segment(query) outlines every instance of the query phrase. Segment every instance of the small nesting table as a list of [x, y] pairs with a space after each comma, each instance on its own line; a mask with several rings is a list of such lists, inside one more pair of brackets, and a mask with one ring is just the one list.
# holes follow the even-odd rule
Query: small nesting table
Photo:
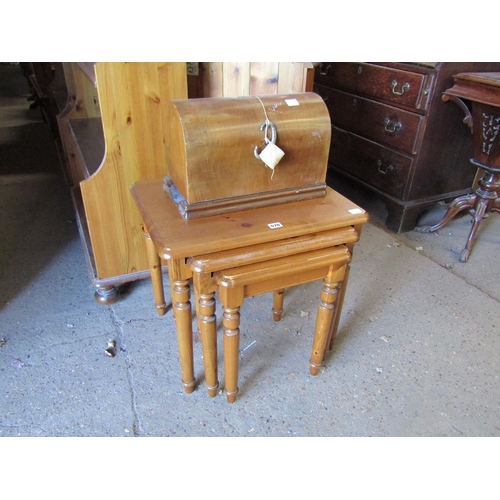
[[[446, 213], [440, 222], [431, 226], [421, 226], [415, 229], [421, 232], [435, 232], [443, 227], [462, 211], [468, 209], [473, 213], [472, 225], [467, 242], [461, 253], [459, 260], [464, 263], [469, 259], [479, 226], [486, 213], [491, 212], [500, 212], [500, 73], [484, 72], [486, 73], [462, 73], [454, 76], [454, 85], [443, 93], [442, 100], [455, 102], [462, 110], [465, 116], [463, 121], [469, 126], [473, 135], [474, 147], [474, 158], [470, 159], [471, 164], [483, 174], [474, 193], [458, 197], [451, 202]], [[466, 102], [472, 103], [472, 112], [466, 104]]]
[[331, 347], [337, 329], [348, 277], [349, 265], [354, 245], [360, 236], [362, 225], [368, 221], [368, 213], [329, 187], [325, 197], [190, 220], [182, 218], [173, 202], [163, 188], [163, 180], [137, 182], [132, 186], [131, 191], [142, 218], [148, 252], [154, 296], [158, 314], [163, 315], [166, 311], [163, 289], [161, 265], [164, 260], [168, 265], [172, 305], [177, 330], [182, 382], [185, 392], [190, 393], [195, 387], [192, 335], [192, 320], [190, 285], [192, 279], [196, 300], [198, 325], [202, 343], [207, 391], [213, 397], [218, 389], [215, 307], [215, 294], [218, 289], [224, 310], [225, 385], [228, 402], [234, 402], [238, 391], [239, 321], [239, 308], [247, 296], [274, 291], [273, 310], [274, 319], [279, 320], [283, 306], [283, 292], [286, 287], [323, 278], [309, 370], [313, 375], [317, 374], [327, 348]]

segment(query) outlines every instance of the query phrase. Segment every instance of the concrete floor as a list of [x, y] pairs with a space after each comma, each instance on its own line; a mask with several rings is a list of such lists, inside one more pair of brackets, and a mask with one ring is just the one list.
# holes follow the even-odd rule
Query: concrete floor
[[[367, 194], [348, 189], [348, 195], [371, 213], [372, 221], [367, 225], [355, 250], [338, 339], [319, 376], [309, 376], [308, 365], [319, 290], [318, 283], [288, 289], [282, 322], [272, 322], [270, 295], [248, 298], [242, 309], [240, 394], [236, 403], [229, 405], [222, 394], [210, 399], [204, 388], [200, 342], [195, 337], [195, 368], [200, 384], [194, 394], [185, 394], [181, 388], [173, 314], [157, 317], [148, 279], [126, 286], [121, 300], [110, 307], [95, 304], [67, 186], [63, 181], [49, 132], [38, 111], [27, 109], [26, 88], [2, 101], [0, 148], [0, 315], [0, 436], [228, 436], [379, 437], [500, 436], [500, 321], [498, 316], [500, 295], [497, 254], [500, 241], [500, 218], [493, 214], [483, 223], [469, 263], [457, 262], [471, 223], [468, 215], [454, 221], [437, 234], [411, 233], [395, 235], [384, 228], [384, 206]], [[118, 354], [112, 358], [103, 354], [111, 338], [119, 344]], [[14, 158], [15, 168], [5, 162]]]

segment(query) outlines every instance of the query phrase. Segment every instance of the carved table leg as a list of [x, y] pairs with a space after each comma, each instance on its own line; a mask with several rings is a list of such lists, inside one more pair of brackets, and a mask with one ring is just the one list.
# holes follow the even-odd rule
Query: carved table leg
[[498, 208], [500, 203], [500, 173], [499, 169], [480, 164], [471, 160], [477, 166], [483, 167], [485, 171], [483, 176], [479, 181], [479, 186], [476, 192], [476, 200], [471, 230], [465, 246], [460, 256], [459, 260], [464, 263], [468, 261], [472, 248], [479, 226], [485, 214], [490, 211], [498, 212]]
[[450, 205], [447, 212], [441, 221], [437, 224], [433, 226], [423, 226], [414, 229], [421, 232], [434, 232], [443, 227], [461, 211], [467, 209], [473, 209], [473, 214], [472, 227], [466, 244], [460, 255], [459, 261], [465, 263], [468, 261], [477, 233], [480, 224], [486, 213], [490, 211], [497, 211], [500, 204], [498, 193], [500, 189], [500, 184], [499, 180], [500, 174], [498, 170], [471, 160], [474, 165], [484, 168], [485, 172], [479, 182], [479, 186], [475, 193], [457, 198]]
[[313, 344], [310, 362], [310, 372], [312, 376], [317, 375], [322, 364], [329, 339], [330, 331], [334, 316], [335, 303], [338, 297], [339, 283], [343, 280], [346, 270], [346, 265], [343, 265], [340, 269], [332, 265], [330, 267], [328, 275], [324, 278], [320, 298], [320, 304], [318, 308]]
[[212, 397], [216, 396], [219, 387], [218, 372], [216, 318], [216, 302], [215, 297], [216, 285], [213, 281], [210, 273], [194, 273], [193, 277], [194, 287], [196, 292], [197, 308], [197, 321], [201, 339], [204, 363], [205, 379], [208, 394]]
[[468, 239], [464, 248], [461, 253], [459, 260], [460, 262], [465, 263], [468, 261], [472, 248], [479, 226], [487, 210], [489, 204], [487, 200], [479, 198], [477, 203], [475, 207], [475, 212], [473, 217], [471, 230]]
[[279, 289], [281, 290], [274, 291], [273, 294], [273, 318], [276, 322], [281, 320], [281, 317], [283, 312], [283, 308], [285, 289]]
[[476, 201], [477, 195], [475, 194], [469, 194], [457, 198], [452, 202], [450, 204], [446, 213], [440, 222], [432, 226], [423, 226], [415, 227], [415, 231], [426, 233], [429, 233], [437, 231], [442, 228], [452, 220], [456, 215], [464, 210], [473, 208]]
[[154, 298], [155, 300], [155, 305], [158, 315], [162, 316], [165, 315], [167, 308], [165, 301], [163, 285], [162, 270], [161, 260], [157, 252], [153, 242], [149, 234], [144, 232], [149, 265]]
[[188, 269], [183, 260], [168, 260], [171, 293], [173, 309], [178, 339], [178, 345], [180, 358], [182, 382], [185, 392], [189, 393], [193, 392], [195, 385], [193, 354], [192, 321], [192, 315], [190, 297], [190, 282]]

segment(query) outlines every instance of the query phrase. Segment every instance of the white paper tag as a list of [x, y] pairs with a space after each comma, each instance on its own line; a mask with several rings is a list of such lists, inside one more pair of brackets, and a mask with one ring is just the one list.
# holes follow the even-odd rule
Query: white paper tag
[[273, 223], [269, 223], [268, 226], [269, 227], [272, 229], [280, 228], [284, 226], [279, 222], [275, 222]]
[[260, 159], [270, 168], [274, 170], [275, 167], [283, 157], [285, 153], [277, 146], [273, 143], [269, 142], [260, 154]]
[[300, 104], [296, 98], [291, 98], [293, 99], [285, 99], [286, 104], [289, 106], [298, 106]]
[[350, 212], [348, 213], [355, 214], [359, 214], [364, 213], [364, 210], [357, 208], [356, 209], [352, 209], [348, 210]]

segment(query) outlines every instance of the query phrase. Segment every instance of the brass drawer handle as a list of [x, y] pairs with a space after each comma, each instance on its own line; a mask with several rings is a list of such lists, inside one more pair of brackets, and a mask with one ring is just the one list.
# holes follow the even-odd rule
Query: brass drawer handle
[[384, 122], [385, 124], [385, 131], [392, 134], [396, 132], [402, 126], [400, 122], [393, 122], [388, 118], [386, 118]]
[[324, 70], [324, 65], [325, 64], [321, 63], [319, 69], [319, 71], [320, 75], [325, 76], [327, 75], [331, 67], [331, 65], [327, 65], [325, 69]]
[[384, 170], [381, 168], [383, 164], [383, 162], [379, 159], [378, 161], [377, 159], [377, 164], [378, 172], [384, 175], [387, 175], [388, 172], [393, 170], [393, 166], [392, 165], [388, 165]]
[[409, 83], [405, 83], [401, 88], [401, 91], [396, 91], [396, 86], [397, 88], [398, 83], [395, 79], [392, 83], [392, 92], [394, 95], [401, 96], [405, 93], [405, 91], [409, 89], [410, 88], [410, 84]]

